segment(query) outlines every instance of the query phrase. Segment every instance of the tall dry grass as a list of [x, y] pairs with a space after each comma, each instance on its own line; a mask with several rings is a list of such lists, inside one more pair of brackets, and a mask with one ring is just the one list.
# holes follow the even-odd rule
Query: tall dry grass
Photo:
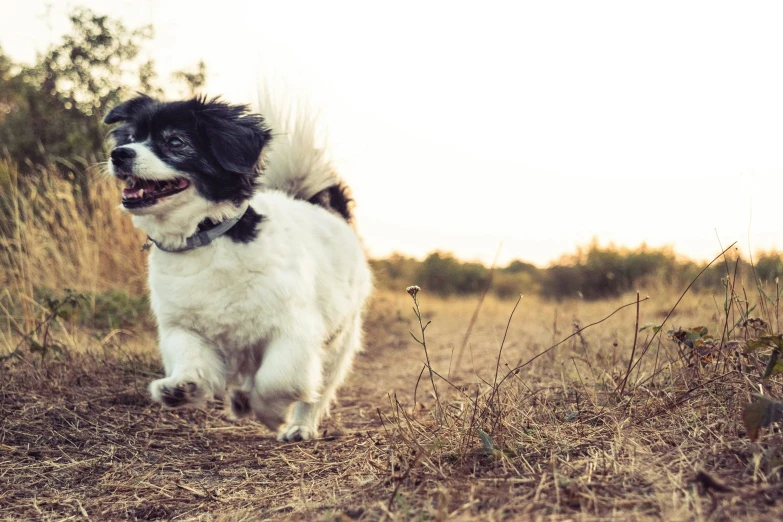
[[36, 299], [44, 291], [58, 296], [68, 289], [85, 293], [94, 309], [96, 295], [109, 291], [120, 291], [132, 296], [145, 293], [145, 254], [139, 250], [145, 239], [118, 207], [120, 197], [116, 182], [101, 172], [100, 166], [87, 170], [89, 193], [84, 195], [55, 165], [43, 166], [24, 174], [18, 166], [7, 158], [0, 161], [0, 312], [4, 317], [4, 337], [8, 346], [13, 344], [9, 339], [33, 330], [47, 311]]
[[54, 289], [71, 288], [82, 291], [98, 292], [116, 288], [136, 295], [144, 291], [144, 277], [145, 255], [140, 250], [144, 237], [119, 209], [120, 196], [116, 182], [102, 173], [98, 167], [89, 170], [90, 194], [82, 194], [53, 166], [38, 168], [33, 175], [22, 176], [18, 167], [9, 160], [0, 160], [0, 207], [4, 221], [2, 225], [0, 266], [3, 272], [3, 284], [9, 287], [30, 291], [35, 287]]

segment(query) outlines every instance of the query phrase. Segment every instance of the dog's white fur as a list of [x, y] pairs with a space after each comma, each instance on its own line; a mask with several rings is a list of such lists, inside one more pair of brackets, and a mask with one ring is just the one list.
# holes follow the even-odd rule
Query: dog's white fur
[[[259, 420], [278, 432], [279, 440], [309, 439], [315, 435], [321, 419], [350, 368], [353, 357], [361, 348], [363, 307], [371, 291], [371, 275], [362, 246], [350, 224], [333, 213], [300, 199], [309, 197], [335, 183], [334, 170], [323, 149], [316, 146], [314, 121], [303, 114], [297, 117], [263, 102], [261, 110], [275, 136], [265, 158], [261, 189], [249, 203], [263, 217], [256, 239], [244, 245], [224, 236], [205, 247], [181, 253], [169, 253], [153, 247], [148, 261], [151, 304], [159, 325], [160, 348], [167, 377], [153, 381], [148, 388], [153, 398], [162, 403], [163, 394], [176, 390], [190, 403], [200, 404], [212, 396], [225, 396], [227, 390], [236, 385], [249, 395], [249, 403]], [[133, 215], [134, 224], [158, 242], [171, 247], [181, 246], [204, 218], [223, 219], [237, 215], [240, 210], [230, 204], [214, 204], [199, 196], [193, 186]], [[143, 144], [132, 144], [147, 171], [146, 178], [160, 179], [187, 174], [173, 173]]]
[[328, 155], [328, 147], [324, 138], [319, 142], [316, 123], [317, 119], [304, 104], [282, 103], [277, 102], [272, 95], [275, 89], [267, 88], [259, 92], [258, 106], [267, 123], [273, 131], [274, 138], [266, 157], [270, 167], [262, 178], [262, 185], [286, 192], [302, 199], [308, 200], [319, 192], [339, 182]]

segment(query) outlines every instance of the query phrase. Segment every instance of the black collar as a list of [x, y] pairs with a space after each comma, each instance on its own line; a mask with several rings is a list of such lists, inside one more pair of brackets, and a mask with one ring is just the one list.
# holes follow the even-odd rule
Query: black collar
[[189, 251], [200, 247], [209, 245], [217, 238], [225, 234], [242, 219], [250, 206], [245, 204], [244, 209], [236, 216], [218, 223], [214, 223], [208, 219], [200, 223], [195, 233], [187, 238], [184, 246], [174, 248], [170, 248], [165, 246], [148, 236], [146, 245], [143, 245], [142, 250], [149, 250], [153, 244], [160, 250], [171, 253], [179, 253]]

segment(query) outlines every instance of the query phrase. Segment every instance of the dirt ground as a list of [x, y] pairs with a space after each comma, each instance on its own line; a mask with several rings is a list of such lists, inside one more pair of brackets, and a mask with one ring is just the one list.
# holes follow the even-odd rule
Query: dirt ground
[[[581, 326], [610, 314], [618, 303], [556, 305], [524, 300], [509, 323], [513, 302], [486, 302], [461, 358], [460, 372], [454, 367], [476, 300], [422, 300], [423, 315], [434, 322], [426, 331], [432, 367], [450, 382], [433, 377], [439, 390], [436, 398], [427, 371], [423, 372], [424, 352], [408, 332], [418, 333], [409, 296], [378, 297], [366, 324], [367, 344], [316, 442], [280, 443], [253, 421], [230, 421], [217, 403], [204, 410], [165, 410], [149, 401], [145, 385], [161, 372], [153, 340], [142, 334], [123, 343], [84, 340], [88, 349], [42, 362], [36, 353], [0, 362], [0, 518], [7, 520], [444, 520], [687, 520], [782, 519], [781, 436], [775, 430], [754, 444], [746, 438], [739, 415], [754, 382], [731, 368], [683, 385], [671, 371], [657, 384], [638, 377], [632, 398], [611, 401], [609, 396], [628, 361], [635, 326], [632, 307], [574, 338], [508, 378], [507, 393], [492, 395], [494, 373], [501, 376]], [[702, 305], [695, 304], [674, 319], [684, 323], [697, 320]], [[659, 320], [670, 302], [646, 306], [646, 315]], [[670, 342], [659, 349], [657, 360], [676, 348]], [[449, 411], [438, 417], [438, 401]]]

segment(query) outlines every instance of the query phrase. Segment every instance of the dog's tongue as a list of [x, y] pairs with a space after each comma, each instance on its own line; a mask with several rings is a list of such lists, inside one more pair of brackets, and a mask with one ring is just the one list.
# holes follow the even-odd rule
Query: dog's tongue
[[148, 180], [138, 179], [132, 187], [127, 187], [123, 189], [123, 196], [126, 197], [133, 196], [137, 194], [143, 190], [145, 192], [154, 192], [156, 189], [156, 185], [154, 181]]

